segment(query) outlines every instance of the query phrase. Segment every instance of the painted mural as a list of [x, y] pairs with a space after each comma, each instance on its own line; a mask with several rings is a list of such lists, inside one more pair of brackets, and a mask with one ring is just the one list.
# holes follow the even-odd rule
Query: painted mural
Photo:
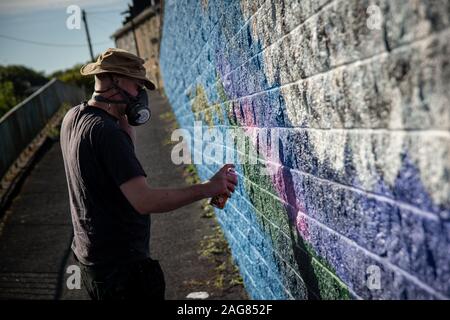
[[[233, 149], [240, 182], [237, 190], [224, 209], [216, 212], [251, 297], [255, 299], [437, 299], [450, 298], [450, 107], [449, 19], [450, 6], [447, 1], [399, 1], [394, 4], [388, 1], [247, 1], [187, 1], [167, 0], [165, 4], [160, 61], [165, 90], [181, 127], [194, 134], [196, 123], [202, 123], [204, 136], [214, 129], [229, 137], [231, 132], [238, 138], [245, 138], [247, 143], [244, 149], [219, 141], [212, 141], [218, 148]], [[203, 162], [196, 165], [202, 179], [208, 179], [222, 164], [206, 159], [215, 156], [204, 145], [204, 140], [191, 143], [192, 151], [203, 153]], [[375, 3], [384, 17], [380, 29], [371, 30], [367, 8]], [[249, 154], [256, 155], [257, 162], [245, 161]]]

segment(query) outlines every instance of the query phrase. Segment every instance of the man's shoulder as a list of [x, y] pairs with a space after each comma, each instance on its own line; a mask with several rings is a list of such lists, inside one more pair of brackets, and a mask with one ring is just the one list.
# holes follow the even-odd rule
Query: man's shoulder
[[76, 122], [83, 126], [94, 127], [105, 127], [106, 129], [113, 130], [118, 126], [99, 109], [88, 105], [84, 102], [71, 108], [67, 111], [64, 117], [63, 121], [67, 122], [71, 121]]
[[63, 124], [66, 123], [73, 121], [80, 113], [83, 106], [82, 102], [81, 104], [71, 107], [65, 114], [63, 118]]
[[94, 139], [99, 138], [103, 135], [111, 135], [116, 130], [114, 122], [102, 116], [95, 108], [89, 107], [82, 103], [71, 108], [67, 111], [63, 119], [62, 124], [61, 131], [65, 131], [75, 133], [74, 137], [78, 137], [83, 140], [85, 138]]

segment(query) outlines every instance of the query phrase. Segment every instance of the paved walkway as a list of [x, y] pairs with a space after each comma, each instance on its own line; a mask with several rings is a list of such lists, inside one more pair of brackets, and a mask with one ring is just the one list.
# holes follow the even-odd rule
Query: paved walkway
[[[39, 299], [87, 299], [85, 290], [69, 290], [66, 285], [68, 265], [74, 264], [69, 247], [72, 237], [72, 229], [68, 205], [68, 197], [63, 164], [59, 143], [50, 144], [25, 180], [18, 194], [3, 217], [4, 225], [0, 235], [0, 298]], [[239, 299], [246, 296], [241, 286], [219, 291], [213, 287], [214, 265], [209, 261], [199, 256], [200, 241], [206, 236], [211, 235], [215, 220], [202, 218], [200, 202], [170, 213], [152, 215], [151, 255], [160, 261], [165, 272], [167, 285], [166, 299], [183, 299], [192, 291], [208, 291], [212, 298]], [[167, 123], [160, 118], [161, 114], [171, 110], [166, 100], [155, 93], [151, 95], [153, 117], [150, 124], [138, 128], [138, 142], [137, 153], [148, 175], [148, 180], [152, 186], [166, 187], [184, 185], [183, 168], [173, 165], [170, 159], [170, 146], [164, 143], [170, 136], [167, 130]]]

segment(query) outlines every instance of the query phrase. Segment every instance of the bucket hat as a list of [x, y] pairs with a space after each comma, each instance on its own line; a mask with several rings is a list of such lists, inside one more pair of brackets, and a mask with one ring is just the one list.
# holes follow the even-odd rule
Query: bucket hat
[[81, 67], [80, 72], [83, 76], [95, 75], [103, 73], [112, 73], [121, 75], [132, 78], [138, 79], [143, 81], [148, 89], [153, 90], [156, 88], [154, 82], [148, 78], [144, 65], [145, 61], [137, 56], [125, 50], [116, 48], [109, 48], [99, 56], [95, 62], [89, 63]]

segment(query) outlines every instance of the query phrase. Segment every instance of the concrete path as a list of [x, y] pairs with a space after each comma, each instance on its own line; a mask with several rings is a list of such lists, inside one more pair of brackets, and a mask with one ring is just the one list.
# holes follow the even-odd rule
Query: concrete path
[[[26, 178], [18, 193], [2, 219], [3, 225], [0, 229], [0, 299], [88, 299], [84, 290], [69, 290], [66, 285], [68, 266], [75, 264], [71, 255], [70, 246], [72, 235], [72, 228], [69, 211], [67, 190], [63, 165], [59, 143], [55, 142], [47, 144], [42, 155]], [[217, 226], [215, 220], [202, 218], [201, 203], [196, 203], [176, 211], [152, 216], [152, 225], [151, 250], [153, 258], [160, 260], [166, 276], [167, 289], [166, 299], [184, 299], [191, 291], [207, 291], [212, 299], [241, 299], [246, 297], [243, 287], [239, 285], [218, 288], [213, 282], [217, 274], [214, 263], [200, 256], [199, 251], [202, 238], [213, 235], [213, 228]], [[170, 159], [170, 146], [165, 143], [171, 135], [167, 129], [168, 123], [160, 118], [161, 114], [171, 110], [165, 99], [155, 93], [151, 97], [153, 115], [150, 124], [138, 128], [138, 142], [137, 153], [147, 173], [151, 186], [165, 187], [185, 185], [182, 167], [173, 165]]]

